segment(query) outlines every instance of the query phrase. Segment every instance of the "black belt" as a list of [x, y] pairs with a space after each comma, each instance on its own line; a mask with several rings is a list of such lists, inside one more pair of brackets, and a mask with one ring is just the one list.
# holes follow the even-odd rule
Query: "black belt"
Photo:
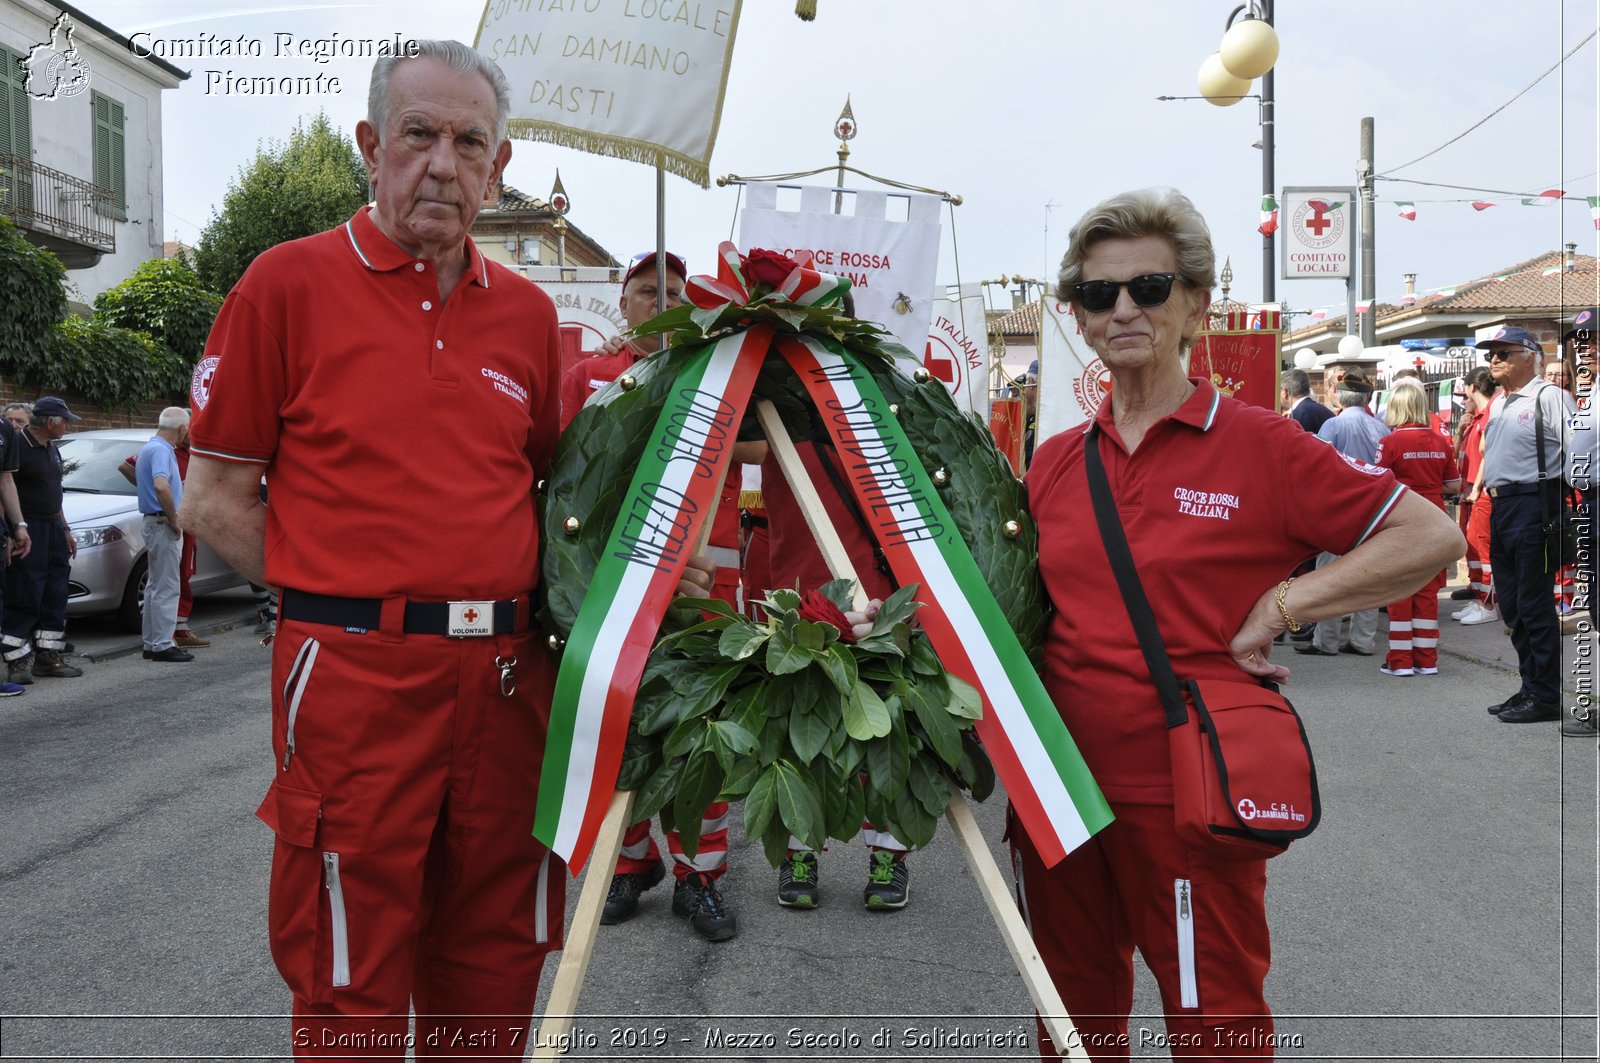
[[1537, 483], [1514, 483], [1487, 488], [1486, 493], [1493, 499], [1535, 494], [1541, 489]]
[[[484, 637], [527, 630], [530, 618], [529, 596], [510, 600], [438, 602], [408, 600], [404, 602], [403, 629], [404, 633], [462, 637]], [[380, 630], [384, 599], [335, 597], [285, 588], [279, 601], [279, 616], [286, 619], [368, 631]]]

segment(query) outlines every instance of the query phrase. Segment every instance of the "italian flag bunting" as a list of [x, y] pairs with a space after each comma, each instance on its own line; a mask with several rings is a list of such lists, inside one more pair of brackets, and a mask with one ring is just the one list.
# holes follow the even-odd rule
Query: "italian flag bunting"
[[1548, 189], [1534, 197], [1521, 199], [1521, 203], [1526, 206], [1549, 206], [1559, 202], [1565, 194], [1562, 189]]
[[1600, 230], [1600, 196], [1590, 196], [1586, 198], [1596, 230]]
[[1480, 201], [1472, 201], [1470, 204], [1475, 211], [1482, 212], [1496, 205], [1491, 202], [1478, 200]]
[[1272, 194], [1262, 197], [1260, 208], [1260, 222], [1258, 226], [1258, 232], [1265, 236], [1269, 236], [1276, 232], [1279, 227], [1278, 214], [1278, 205]]
[[1417, 214], [1415, 203], [1410, 201], [1397, 201], [1395, 205], [1399, 208], [1399, 217], [1405, 220], [1412, 221], [1416, 220]]

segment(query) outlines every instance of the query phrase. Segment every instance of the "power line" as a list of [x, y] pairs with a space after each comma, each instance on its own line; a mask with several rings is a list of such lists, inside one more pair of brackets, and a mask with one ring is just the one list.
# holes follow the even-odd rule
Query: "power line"
[[[1404, 178], [1396, 178], [1378, 174], [1374, 179], [1402, 183], [1407, 183], [1425, 186], [1521, 197], [1529, 197], [1538, 196], [1538, 192], [1528, 192], [1482, 188]], [[1589, 174], [1565, 179], [1564, 183], [1583, 180], [1597, 175], [1598, 171]], [[1584, 202], [1583, 197], [1563, 195], [1563, 201]]]
[[1431, 151], [1408, 162], [1390, 169], [1385, 174], [1391, 174], [1430, 157], [1462, 139], [1494, 117], [1532, 89], [1541, 81], [1563, 65], [1565, 61], [1595, 37], [1600, 30], [1591, 33], [1576, 45], [1558, 61], [1522, 90], [1510, 99], [1460, 134]]

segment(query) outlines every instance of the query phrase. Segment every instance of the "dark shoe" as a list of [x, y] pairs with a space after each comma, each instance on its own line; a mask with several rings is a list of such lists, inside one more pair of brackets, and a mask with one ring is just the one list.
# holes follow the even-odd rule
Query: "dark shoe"
[[727, 910], [711, 876], [703, 872], [691, 872], [676, 884], [672, 906], [674, 913], [688, 918], [693, 929], [702, 937], [711, 942], [718, 942], [733, 938], [737, 933], [737, 922], [735, 916]]
[[1465, 586], [1459, 587], [1452, 591], [1449, 597], [1452, 600], [1465, 600], [1473, 598], [1475, 593], [1470, 584]]
[[648, 871], [641, 873], [623, 873], [613, 875], [610, 887], [600, 921], [602, 925], [616, 925], [631, 919], [637, 912], [640, 895], [661, 882], [665, 874], [665, 865], [659, 862]]
[[1561, 731], [1562, 735], [1568, 737], [1586, 737], [1593, 738], [1600, 734], [1600, 728], [1597, 727], [1595, 710], [1590, 709], [1587, 717], [1581, 718], [1569, 713], [1563, 720]]
[[211, 645], [210, 641], [195, 635], [192, 631], [185, 629], [180, 629], [174, 632], [173, 641], [178, 646], [188, 648], [196, 648], [207, 647]]
[[1499, 714], [1499, 721], [1509, 723], [1524, 723], [1551, 721], [1561, 718], [1560, 704], [1541, 702], [1529, 698], [1520, 704], [1506, 709]]
[[870, 910], [899, 910], [908, 903], [909, 883], [909, 869], [903, 852], [879, 850], [870, 854], [869, 873], [867, 885], [864, 891], [864, 904]]
[[1316, 624], [1303, 624], [1301, 630], [1290, 635], [1291, 641], [1298, 643], [1309, 643], [1314, 639]]
[[1351, 644], [1345, 644], [1340, 648], [1339, 652], [1345, 654], [1367, 657], [1373, 656], [1373, 650], [1362, 650], [1355, 647]]
[[1332, 652], [1324, 650], [1309, 641], [1303, 644], [1297, 644], [1294, 648], [1297, 653], [1309, 655], [1332, 656], [1337, 655]]
[[1504, 702], [1488, 706], [1487, 711], [1493, 715], [1498, 715], [1505, 710], [1518, 706], [1528, 699], [1528, 695], [1519, 691]]
[[175, 645], [164, 650], [158, 651], [145, 651], [145, 657], [150, 660], [160, 662], [189, 662], [195, 659], [193, 654]]
[[32, 654], [13, 661], [7, 667], [7, 679], [11, 684], [25, 685], [31, 685], [34, 681], [31, 671], [31, 667], [34, 662]]
[[275, 611], [263, 608], [257, 610], [256, 621], [253, 633], [258, 634], [268, 634], [273, 633], [276, 619]]
[[25, 693], [25, 686], [20, 684], [5, 682], [0, 682], [0, 697], [8, 697], [17, 696]]
[[79, 677], [83, 675], [82, 669], [65, 663], [55, 651], [40, 650], [35, 654], [31, 670], [33, 677], [49, 677], [66, 678]]
[[779, 869], [777, 897], [780, 905], [786, 907], [813, 909], [819, 905], [819, 883], [817, 858], [815, 852], [805, 851], [792, 854]]

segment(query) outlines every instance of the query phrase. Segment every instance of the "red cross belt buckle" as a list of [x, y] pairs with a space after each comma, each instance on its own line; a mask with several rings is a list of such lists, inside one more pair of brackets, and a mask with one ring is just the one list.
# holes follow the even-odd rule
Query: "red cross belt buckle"
[[447, 603], [449, 611], [447, 635], [451, 637], [480, 637], [493, 635], [493, 601], [453, 601]]

